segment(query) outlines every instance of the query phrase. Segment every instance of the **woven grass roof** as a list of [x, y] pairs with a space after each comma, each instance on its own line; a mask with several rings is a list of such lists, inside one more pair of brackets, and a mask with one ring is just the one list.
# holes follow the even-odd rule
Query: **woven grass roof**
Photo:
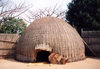
[[38, 50], [39, 49], [48, 51], [57, 53], [61, 55], [66, 58], [66, 59], [68, 62], [77, 61], [85, 58], [85, 50], [84, 45], [82, 39], [79, 35], [76, 30], [67, 23], [64, 20], [52, 17], [43, 17], [45, 18], [41, 18], [36, 20], [28, 26], [26, 30], [24, 32], [19, 40], [19, 41], [16, 46], [16, 59], [23, 61], [34, 61], [32, 62], [36, 61], [36, 57], [37, 55], [36, 50]]

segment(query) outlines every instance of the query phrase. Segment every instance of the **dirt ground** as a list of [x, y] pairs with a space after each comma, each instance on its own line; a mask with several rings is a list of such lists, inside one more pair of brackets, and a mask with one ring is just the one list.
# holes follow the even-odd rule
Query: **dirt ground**
[[94, 58], [86, 58], [86, 59], [81, 61], [69, 63], [67, 63], [64, 65], [51, 64], [39, 63], [27, 63], [19, 62], [13, 59], [0, 59], [0, 69], [100, 69], [100, 59]]

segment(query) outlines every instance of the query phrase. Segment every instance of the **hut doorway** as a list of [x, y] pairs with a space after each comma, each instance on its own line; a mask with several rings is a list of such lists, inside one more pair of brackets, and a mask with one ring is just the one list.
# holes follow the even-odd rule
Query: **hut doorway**
[[37, 53], [36, 62], [49, 62], [48, 56], [49, 58], [50, 52], [48, 51], [38, 51]]

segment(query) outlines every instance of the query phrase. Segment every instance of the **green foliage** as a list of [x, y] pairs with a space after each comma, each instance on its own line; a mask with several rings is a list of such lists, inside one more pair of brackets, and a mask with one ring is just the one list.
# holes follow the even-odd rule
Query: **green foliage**
[[0, 33], [5, 33], [14, 34], [18, 33], [16, 34], [20, 34], [25, 30], [26, 26], [26, 23], [21, 19], [14, 18], [10, 17], [5, 17], [7, 18], [2, 18], [0, 21]]
[[72, 2], [68, 5], [68, 9], [69, 9], [67, 13], [66, 11], [66, 20], [68, 20], [68, 22], [72, 25], [76, 26], [78, 29], [79, 31], [82, 27], [83, 28], [87, 30], [100, 30], [100, 0], [72, 0]]

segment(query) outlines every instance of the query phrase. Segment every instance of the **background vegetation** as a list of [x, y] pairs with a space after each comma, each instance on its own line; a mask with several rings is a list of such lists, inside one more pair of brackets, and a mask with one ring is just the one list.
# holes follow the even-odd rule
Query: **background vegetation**
[[26, 12], [28, 9], [23, 3], [16, 5], [17, 4], [12, 4], [10, 0], [0, 0], [0, 33], [16, 34], [20, 34], [25, 30], [26, 26], [26, 23], [22, 20], [24, 19], [19, 18], [19, 16]]
[[5, 17], [7, 18], [2, 18], [0, 21], [0, 33], [4, 33], [15, 34], [20, 34], [24, 31], [26, 27], [26, 23], [21, 19], [9, 17]]
[[68, 9], [69, 9], [66, 13], [66, 19], [68, 22], [68, 23], [77, 28], [78, 32], [81, 33], [81, 29], [83, 28], [85, 30], [100, 30], [100, 0], [72, 0], [72, 2], [68, 5]]

